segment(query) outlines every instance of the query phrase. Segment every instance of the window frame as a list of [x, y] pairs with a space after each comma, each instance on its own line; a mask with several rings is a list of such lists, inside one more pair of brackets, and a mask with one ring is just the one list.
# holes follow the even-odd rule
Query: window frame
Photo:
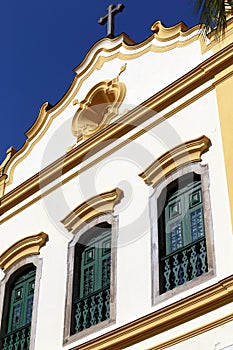
[[[116, 278], [117, 250], [118, 226], [118, 216], [110, 214], [105, 214], [92, 219], [90, 222], [86, 223], [84, 227], [73, 232], [74, 235], [68, 246], [67, 267], [66, 297], [65, 304], [64, 319], [64, 324], [63, 345], [69, 344], [75, 341], [88, 335], [98, 331], [116, 322]], [[74, 265], [75, 247], [76, 245], [89, 229], [102, 222], [106, 222], [111, 225], [111, 235], [112, 233], [111, 242], [111, 270], [110, 293], [110, 318], [108, 319], [74, 334], [71, 334], [71, 327], [72, 307], [73, 283]]]
[[6, 270], [5, 274], [0, 283], [0, 313], [1, 317], [0, 324], [1, 336], [3, 336], [2, 331], [2, 326], [6, 321], [6, 315], [4, 311], [5, 294], [7, 290], [8, 286], [8, 281], [9, 283], [14, 274], [18, 273], [21, 274], [24, 268], [28, 265], [34, 265], [36, 269], [35, 282], [35, 287], [34, 291], [33, 304], [31, 322], [30, 341], [30, 345], [29, 350], [33, 350], [35, 346], [36, 327], [36, 323], [38, 310], [38, 305], [39, 291], [40, 281], [42, 274], [42, 259], [37, 256], [33, 255], [32, 256], [28, 256], [19, 260]]
[[[151, 245], [152, 289], [152, 305], [155, 305], [174, 296], [179, 293], [184, 292], [209, 280], [216, 275], [216, 271], [214, 254], [213, 226], [212, 221], [210, 199], [209, 189], [210, 181], [209, 183], [208, 165], [203, 165], [200, 163], [193, 163], [182, 167], [169, 175], [155, 187], [153, 193], [150, 198], [150, 209], [151, 231]], [[208, 272], [170, 290], [160, 294], [160, 284], [159, 249], [159, 236], [158, 213], [158, 200], [163, 190], [174, 181], [190, 173], [195, 173], [201, 176], [202, 199], [203, 201], [203, 210], [205, 230], [206, 246], [207, 252]]]

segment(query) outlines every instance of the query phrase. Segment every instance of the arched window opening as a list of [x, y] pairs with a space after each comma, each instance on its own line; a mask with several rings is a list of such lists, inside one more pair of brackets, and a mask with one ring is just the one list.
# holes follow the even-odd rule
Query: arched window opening
[[106, 222], [102, 222], [89, 229], [80, 239], [76, 244], [75, 249], [74, 265], [73, 286], [71, 332], [71, 334], [74, 334], [109, 319], [110, 317], [110, 294], [111, 272], [111, 225]]
[[159, 252], [160, 294], [164, 293], [207, 272], [208, 270], [204, 219], [203, 206], [203, 200], [201, 180], [201, 175], [194, 173], [188, 173], [169, 184], [162, 192], [158, 200], [158, 212]]
[[4, 301], [4, 305], [1, 334], [1, 349], [6, 350], [13, 349], [28, 350], [30, 345], [30, 340], [31, 324], [33, 304], [36, 271], [36, 267], [32, 264], [28, 264], [16, 271], [9, 280], [6, 285]]

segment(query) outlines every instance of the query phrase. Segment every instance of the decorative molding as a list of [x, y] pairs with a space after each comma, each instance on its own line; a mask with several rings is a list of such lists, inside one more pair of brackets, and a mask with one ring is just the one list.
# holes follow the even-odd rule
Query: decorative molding
[[157, 93], [137, 107], [127, 113], [120, 118], [117, 123], [112, 123], [95, 135], [92, 136], [77, 147], [68, 152], [65, 157], [60, 158], [37, 174], [32, 177], [2, 197], [1, 210], [1, 215], [33, 194], [53, 180], [57, 178], [82, 162], [83, 157], [89, 158], [92, 152], [99, 150], [114, 142], [117, 139], [125, 135], [130, 131], [151, 117], [157, 112], [158, 113], [189, 93], [213, 78], [217, 74], [231, 65], [233, 60], [233, 43], [232, 43], [200, 64], [192, 70], [171, 84], [161, 91]]
[[4, 174], [0, 176], [0, 199], [4, 194], [5, 188], [7, 176], [8, 175]]
[[[82, 173], [89, 169], [100, 161], [111, 155], [118, 150], [139, 137], [166, 120], [194, 102], [211, 91], [216, 87], [212, 84], [184, 102], [172, 109], [167, 113], [162, 115], [162, 116], [151, 123], [144, 129], [139, 130], [133, 135], [129, 137], [131, 138], [126, 139], [103, 154], [101, 156], [97, 157], [85, 166], [78, 170], [77, 170], [67, 177], [62, 180], [62, 184], [68, 183], [69, 181], [78, 176]], [[10, 214], [4, 217], [1, 221], [2, 224], [7, 221], [28, 207], [35, 203], [41, 199], [42, 195], [39, 195], [30, 200], [19, 208], [15, 210]], [[47, 190], [43, 192], [43, 198], [49, 194], [55, 190], [60, 187], [61, 183], [60, 182], [57, 184], [52, 186]]]
[[181, 342], [183, 342], [190, 339], [191, 338], [207, 332], [213, 329], [221, 326], [229, 322], [233, 321], [233, 314], [229, 314], [229, 315], [223, 317], [219, 319], [213, 321], [209, 323], [190, 331], [183, 334], [179, 336], [159, 344], [155, 346], [148, 349], [146, 350], [163, 350], [175, 345]]
[[72, 132], [74, 136], [77, 136], [77, 141], [88, 139], [89, 137], [105, 127], [111, 120], [113, 118], [118, 114], [119, 108], [125, 97], [126, 92], [126, 88], [124, 83], [118, 81], [118, 77], [112, 80], [107, 80], [99, 83], [92, 88], [89, 92], [84, 100], [80, 102], [78, 111], [76, 112], [72, 122]]
[[0, 255], [0, 268], [5, 271], [6, 270], [19, 260], [29, 255], [38, 255], [40, 251], [41, 247], [45, 245], [48, 239], [48, 235], [46, 233], [42, 232], [41, 233], [34, 235], [29, 236], [18, 241], [11, 246], [4, 252]]
[[[27, 139], [24, 145], [8, 163], [7, 166], [7, 171], [8, 178], [5, 186], [12, 184], [14, 171], [17, 165], [24, 160], [38, 142], [54, 120], [76, 97], [79, 90], [84, 81], [87, 80], [96, 69], [100, 69], [104, 63], [117, 59], [124, 61], [126, 61], [140, 57], [148, 52], [163, 52], [177, 48], [186, 46], [195, 41], [199, 40], [202, 53], [204, 53], [212, 48], [216, 43], [213, 38], [208, 46], [203, 35], [199, 35], [200, 33], [201, 26], [199, 25], [179, 34], [183, 40], [170, 41], [164, 46], [155, 46], [153, 40], [156, 39], [161, 41], [156, 33], [142, 42], [137, 44], [124, 33], [112, 40], [105, 38], [97, 42], [89, 51], [81, 64], [73, 71], [77, 73], [69, 89], [58, 103], [52, 107], [46, 101], [47, 107], [44, 105], [41, 107], [46, 109], [46, 113], [41, 124], [39, 122], [37, 131], [39, 135], [32, 132], [30, 137], [33, 139]], [[232, 17], [227, 23], [226, 36], [232, 29]], [[33, 125], [30, 130], [36, 130]], [[107, 42], [107, 49], [103, 44]], [[44, 127], [45, 121], [48, 122]], [[125, 52], [122, 52], [122, 47]], [[42, 130], [42, 125], [44, 129]]]
[[61, 221], [65, 227], [69, 231], [76, 231], [86, 223], [92, 219], [103, 214], [112, 213], [116, 204], [120, 202], [123, 197], [123, 192], [118, 188], [114, 189], [114, 190], [96, 195], [75, 208], [74, 210]]
[[35, 122], [32, 126], [25, 134], [28, 138], [30, 140], [34, 138], [45, 123], [48, 116], [48, 111], [52, 106], [48, 103], [50, 102], [44, 102], [41, 107], [39, 113], [39, 114]]
[[[13, 177], [14, 171], [17, 165], [27, 157], [31, 150], [34, 146], [40, 139], [44, 133], [48, 128], [52, 121], [51, 119], [50, 121], [42, 134], [38, 136], [39, 132], [43, 129], [42, 128], [48, 119], [49, 114], [47, 109], [51, 108], [51, 106], [48, 102], [45, 102], [41, 107], [39, 113], [39, 114], [35, 122], [32, 126], [25, 134], [27, 138], [23, 146], [17, 151], [13, 151], [9, 160], [6, 164], [5, 163], [4, 170], [5, 174], [7, 174], [7, 183], [5, 180], [5, 186], [10, 185], [13, 181]], [[32, 143], [33, 139], [35, 139], [34, 142], [33, 141]], [[37, 135], [37, 140], [36, 138]]]
[[184, 22], [180, 22], [174, 26], [170, 27], [166, 27], [159, 21], [155, 21], [151, 27], [151, 29], [155, 34], [156, 39], [162, 41], [169, 41], [174, 39], [180, 36], [185, 32], [188, 31], [188, 27], [186, 26]]
[[172, 304], [138, 319], [96, 338], [74, 347], [70, 350], [91, 350], [89, 349], [107, 350], [124, 349], [161, 333], [169, 330], [194, 319], [217, 309], [232, 302], [233, 296], [233, 275], [232, 275], [205, 289], [179, 301]]
[[4, 175], [4, 169], [6, 165], [8, 162], [16, 152], [15, 148], [12, 145], [8, 150], [7, 148], [6, 155], [6, 156], [2, 163], [1, 162], [0, 169], [0, 175]]
[[155, 188], [162, 179], [178, 169], [180, 167], [192, 163], [201, 161], [201, 155], [208, 150], [211, 144], [210, 140], [206, 136], [202, 136], [196, 139], [191, 140], [179, 145], [165, 153], [152, 163], [143, 173], [139, 174], [143, 179], [147, 185], [151, 185]]
[[[118, 58], [119, 60], [126, 61], [140, 57], [148, 52], [163, 52], [177, 48], [186, 46], [195, 41], [199, 40], [202, 53], [204, 53], [212, 48], [216, 46], [218, 51], [220, 51], [219, 47], [216, 43], [214, 32], [211, 35], [211, 42], [207, 45], [203, 35], [200, 35], [201, 25], [198, 25], [184, 32], [181, 25], [180, 37], [183, 39], [179, 40], [168, 42], [166, 46], [156, 46], [153, 42], [154, 38], [159, 41], [164, 41], [164, 39], [160, 39], [156, 33], [139, 44], [135, 44], [135, 42], [124, 33], [112, 40], [105, 38], [97, 42], [89, 51], [81, 64], [73, 71], [77, 73], [69, 89], [55, 106], [51, 107], [48, 102], [42, 105], [40, 113], [36, 121], [36, 127], [33, 126], [26, 134], [29, 137], [23, 146], [8, 163], [6, 168], [8, 177], [6, 185], [12, 184], [14, 171], [17, 165], [24, 160], [33, 148], [39, 141], [45, 132], [46, 132], [53, 121], [76, 97], [79, 90], [84, 81], [87, 80], [96, 69], [100, 69], [103, 65], [105, 63]], [[227, 22], [226, 36], [233, 31], [233, 18], [230, 18]], [[128, 52], [123, 53], [121, 49], [122, 48]], [[103, 47], [107, 41], [108, 47]], [[39, 134], [43, 128], [44, 126], [43, 132]], [[45, 127], [44, 125], [47, 120], [47, 124]], [[164, 29], [169, 30], [169, 28]]]
[[[93, 45], [80, 65], [73, 70], [77, 75], [74, 78], [69, 89], [54, 107], [50, 106], [48, 102], [45, 102], [42, 106], [38, 117], [35, 123], [26, 134], [28, 138], [22, 148], [18, 150], [15, 157], [7, 164], [7, 169], [9, 169], [8, 178], [6, 185], [10, 185], [13, 180], [13, 176], [15, 168], [19, 163], [23, 161], [33, 148], [39, 141], [43, 135], [48, 129], [52, 122], [76, 97], [79, 90], [84, 81], [89, 78], [92, 73], [97, 69], [100, 69], [104, 63], [111, 61], [117, 58], [123, 61], [134, 59], [143, 55], [148, 52], [162, 52], [170, 50], [177, 47], [182, 47], [187, 45], [194, 41], [199, 40], [203, 51], [207, 50], [207, 47], [202, 36], [195, 34], [190, 38], [190, 35], [198, 31], [199, 25], [190, 29], [182, 35], [186, 37], [184, 40], [170, 43], [163, 47], [154, 45], [153, 42], [156, 34], [152, 35], [148, 38], [139, 44], [137, 44], [128, 36], [124, 33], [117, 37], [111, 40], [107, 38], [102, 39]], [[128, 52], [123, 53], [121, 49], [122, 48]], [[107, 48], [103, 45], [107, 43]], [[41, 134], [42, 128], [43, 126], [44, 128]], [[47, 122], [46, 126], [43, 125]]]

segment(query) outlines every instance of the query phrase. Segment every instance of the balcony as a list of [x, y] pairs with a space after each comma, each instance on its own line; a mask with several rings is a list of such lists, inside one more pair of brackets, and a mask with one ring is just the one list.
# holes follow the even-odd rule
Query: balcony
[[2, 338], [2, 350], [29, 350], [30, 344], [30, 338], [31, 324], [28, 324], [14, 331], [9, 333], [3, 337]]
[[75, 321], [75, 325], [74, 327], [76, 333], [99, 323], [110, 318], [110, 286], [106, 287], [98, 290], [92, 293], [85, 297], [79, 299], [75, 301], [74, 305], [75, 313], [74, 317]]
[[161, 285], [161, 293], [166, 292], [178, 286], [183, 284], [188, 281], [203, 274], [208, 271], [207, 257], [206, 246], [206, 241], [204, 236], [203, 238], [196, 240], [190, 244], [169, 254], [165, 256], [160, 259], [160, 274], [162, 282]]

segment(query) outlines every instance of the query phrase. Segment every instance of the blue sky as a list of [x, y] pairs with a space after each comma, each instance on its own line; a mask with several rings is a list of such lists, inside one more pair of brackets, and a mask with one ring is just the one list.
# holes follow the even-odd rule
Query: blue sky
[[[1, 105], [0, 162], [4, 159], [6, 150], [12, 145], [18, 150], [24, 143], [26, 139], [24, 134], [36, 120], [40, 107], [47, 100], [50, 104], [55, 105], [68, 89], [74, 77], [72, 69], [79, 65], [92, 45], [106, 35], [106, 25], [101, 27], [98, 23], [99, 17], [105, 15], [107, 7], [111, 2], [116, 5], [120, 2], [114, 2], [95, 0], [84, 1], [76, 0], [68, 0], [64, 1], [58, 0], [9, 0], [1, 2], [0, 25], [0, 41], [1, 45], [0, 64], [1, 73], [0, 86]], [[193, 10], [195, 0], [161, 1], [146, 0], [140, 1], [124, 0], [125, 10], [117, 15], [115, 35], [126, 32], [135, 42], [141, 42], [152, 34], [150, 27], [154, 21], [160, 20], [167, 26], [171, 26], [182, 20], [190, 27], [198, 23], [198, 19]]]

